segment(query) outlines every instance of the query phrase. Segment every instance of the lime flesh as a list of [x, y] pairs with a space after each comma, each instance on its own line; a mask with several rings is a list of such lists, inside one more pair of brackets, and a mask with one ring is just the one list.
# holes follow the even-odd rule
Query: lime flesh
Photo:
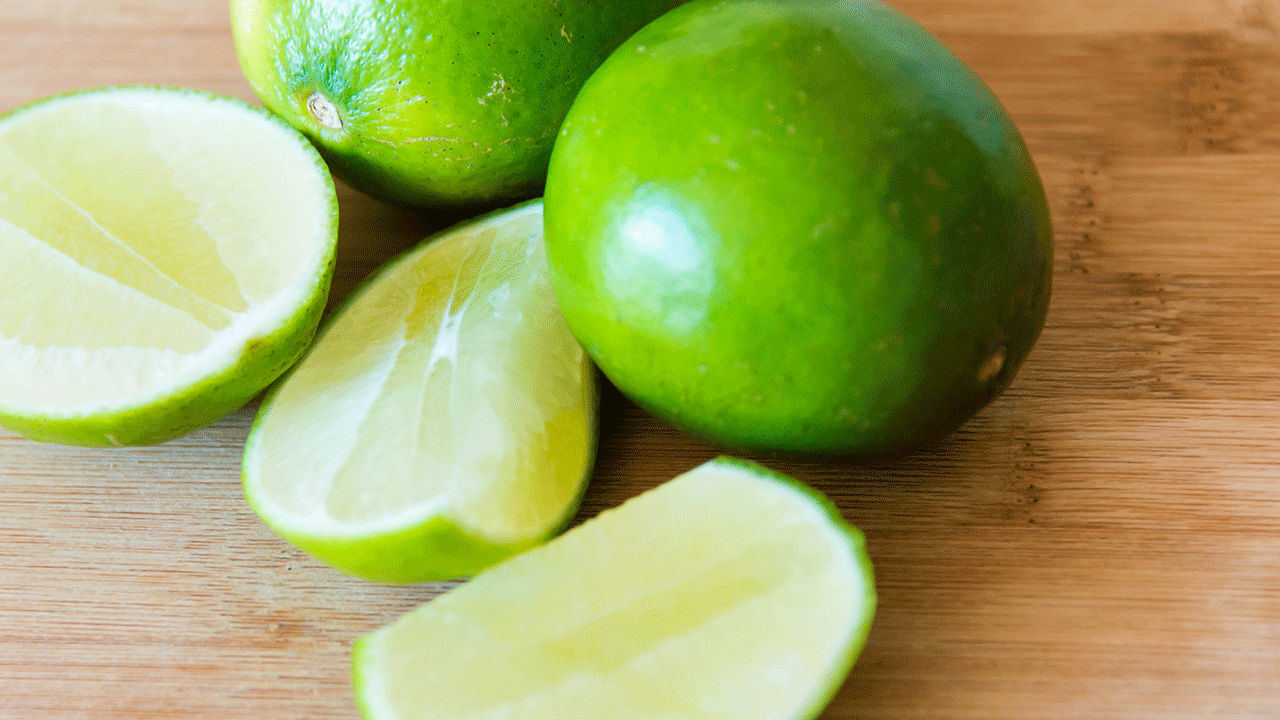
[[129, 87], [96, 89], [43, 100], [0, 116], [0, 319], [0, 424], [33, 439], [84, 445], [146, 444], [166, 440], [217, 419], [256, 395], [299, 357], [314, 333], [327, 296], [336, 242], [337, 207], [332, 183], [322, 160], [304, 138], [275, 118], [236, 99], [181, 89]]
[[816, 717], [841, 684], [865, 641], [875, 606], [872, 572], [860, 533], [846, 524], [825, 498], [794, 481], [750, 463], [723, 458], [697, 468], [590, 521], [543, 546], [509, 560], [357, 642], [353, 652], [353, 679], [361, 709], [369, 720], [491, 719], [521, 717], [573, 720], [675, 718], [694, 720], [787, 720]]
[[413, 582], [465, 576], [540, 542], [561, 528], [575, 509], [591, 469], [595, 446], [596, 381], [591, 363], [566, 328], [547, 280], [541, 228], [542, 204], [534, 202], [461, 225], [429, 240], [379, 271], [334, 317], [305, 358], [263, 405], [247, 443], [243, 464], [246, 499], [270, 527], [323, 561], [361, 577], [383, 582]]

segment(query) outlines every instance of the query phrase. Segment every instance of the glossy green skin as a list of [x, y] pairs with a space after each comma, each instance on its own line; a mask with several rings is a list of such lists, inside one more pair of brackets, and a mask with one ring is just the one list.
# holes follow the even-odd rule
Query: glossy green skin
[[871, 0], [694, 0], [649, 25], [616, 51], [584, 87], [564, 123], [551, 162], [544, 201], [550, 275], [571, 328], [607, 377], [638, 404], [674, 424], [723, 446], [778, 453], [882, 455], [935, 444], [1005, 389], [1041, 331], [1049, 303], [1052, 253], [1050, 218], [1039, 176], [1011, 119], [977, 76], [930, 34], [892, 8]]
[[[431, 0], [231, 0], [234, 40], [244, 74], [265, 105], [311, 138], [341, 178], [369, 194], [403, 204], [426, 207], [476, 207], [539, 195], [556, 132], [578, 89], [613, 49], [639, 28], [683, 0]], [[336, 107], [342, 128], [326, 127], [308, 108], [308, 100], [317, 90]]]

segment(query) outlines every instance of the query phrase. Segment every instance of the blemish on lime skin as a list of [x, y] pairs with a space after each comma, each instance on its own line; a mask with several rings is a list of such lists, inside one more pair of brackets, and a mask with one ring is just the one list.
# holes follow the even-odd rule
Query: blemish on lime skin
[[978, 381], [983, 384], [997, 375], [1003, 367], [1006, 359], [1006, 348], [1002, 345], [986, 360], [978, 372]]

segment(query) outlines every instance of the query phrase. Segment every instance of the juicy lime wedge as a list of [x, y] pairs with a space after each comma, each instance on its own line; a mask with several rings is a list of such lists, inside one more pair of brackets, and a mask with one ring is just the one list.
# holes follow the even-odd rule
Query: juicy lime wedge
[[353, 682], [362, 711], [369, 720], [544, 718], [579, 720], [658, 718], [768, 720], [811, 718], [819, 713], [842, 682], [865, 641], [875, 606], [872, 571], [860, 532], [846, 524], [826, 498], [794, 481], [746, 461], [722, 458], [703, 465], [481, 575], [356, 642], [353, 652]]
[[463, 224], [423, 243], [377, 273], [332, 320], [307, 356], [263, 405], [247, 444], [243, 465], [246, 500], [272, 529], [325, 562], [366, 579], [387, 582], [413, 582], [465, 576], [545, 540], [561, 528], [576, 509], [593, 463], [596, 437], [597, 388], [592, 364], [566, 327], [549, 284], [543, 247], [541, 202], [533, 202]]
[[314, 334], [328, 292], [336, 243], [337, 206], [332, 181], [318, 154], [302, 136], [268, 113], [232, 98], [179, 89], [130, 87], [97, 89], [43, 100], [0, 116], [0, 369], [0, 424], [34, 439], [84, 445], [143, 444], [169, 439], [220, 417], [256, 395], [299, 357]]

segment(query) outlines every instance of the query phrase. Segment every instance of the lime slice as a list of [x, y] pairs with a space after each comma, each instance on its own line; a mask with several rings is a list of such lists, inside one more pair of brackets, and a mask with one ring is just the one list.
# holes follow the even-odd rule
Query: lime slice
[[0, 368], [0, 424], [33, 439], [83, 445], [147, 444], [170, 439], [214, 420], [255, 396], [299, 357], [314, 334], [328, 293], [336, 242], [337, 206], [332, 180], [318, 154], [302, 136], [266, 112], [232, 98], [183, 89], [128, 87], [96, 89], [42, 100], [0, 116]]
[[363, 714], [371, 720], [542, 718], [577, 720], [660, 718], [766, 720], [810, 718], [818, 714], [842, 682], [865, 641], [875, 605], [872, 571], [860, 532], [845, 523], [827, 499], [795, 481], [748, 462], [723, 457], [703, 465], [584, 524], [548, 544], [507, 561], [360, 640], [353, 649], [353, 683]]
[[244, 454], [244, 490], [250, 506], [279, 534], [329, 564], [366, 579], [387, 582], [414, 582], [466, 576], [545, 540], [561, 528], [576, 509], [594, 460], [597, 401], [594, 368], [564, 323], [548, 281], [543, 244], [541, 203], [536, 201], [463, 224], [430, 239], [379, 271], [336, 315], [307, 356], [263, 405]]

